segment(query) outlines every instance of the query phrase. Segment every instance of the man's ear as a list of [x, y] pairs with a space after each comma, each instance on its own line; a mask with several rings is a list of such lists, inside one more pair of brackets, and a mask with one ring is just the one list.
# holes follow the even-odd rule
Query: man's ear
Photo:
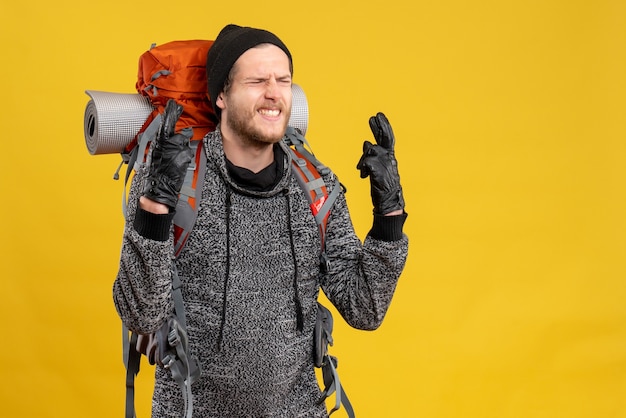
[[217, 107], [218, 107], [223, 110], [225, 107], [224, 98], [224, 94], [222, 91], [218, 96], [216, 103]]

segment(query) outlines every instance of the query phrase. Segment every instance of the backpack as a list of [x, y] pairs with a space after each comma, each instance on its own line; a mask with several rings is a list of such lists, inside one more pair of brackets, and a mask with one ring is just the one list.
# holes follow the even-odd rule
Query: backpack
[[[145, 160], [160, 125], [161, 115], [168, 100], [173, 99], [183, 106], [183, 113], [176, 126], [176, 130], [192, 130], [190, 143], [195, 155], [182, 187], [174, 219], [174, 249], [176, 257], [180, 254], [194, 225], [206, 167], [206, 155], [202, 149], [202, 138], [216, 127], [218, 121], [207, 95], [206, 60], [207, 53], [213, 42], [204, 40], [170, 42], [159, 46], [154, 45], [140, 56], [136, 88], [138, 93], [149, 100], [153, 108], [137, 133], [121, 152], [122, 161], [114, 177], [119, 178], [118, 173], [123, 163], [128, 164], [124, 181], [123, 212], [126, 218], [126, 190], [131, 174]], [[139, 371], [141, 356], [145, 355], [151, 365], [158, 364], [170, 370], [181, 391], [185, 404], [185, 417], [191, 418], [193, 413], [191, 385], [201, 374], [198, 361], [188, 355], [188, 344], [180, 279], [172, 262], [172, 294], [176, 314], [152, 335], [141, 335], [131, 332], [123, 325], [124, 362], [126, 369], [126, 418], [134, 418], [134, 380]], [[329, 263], [325, 251], [326, 226], [332, 206], [343, 187], [336, 178], [330, 194], [322, 177], [331, 171], [313, 155], [304, 136], [308, 117], [308, 108], [304, 94], [299, 85], [293, 84], [292, 91], [294, 99], [292, 115], [285, 139], [291, 153], [293, 172], [306, 195], [320, 233], [321, 247], [320, 267], [324, 271], [328, 271]], [[332, 345], [332, 313], [319, 303], [315, 329], [314, 362], [316, 367], [321, 368], [325, 387], [319, 402], [323, 402], [335, 392], [335, 403], [330, 415], [343, 405], [349, 417], [354, 417], [353, 409], [341, 385], [336, 371], [337, 359], [329, 354], [328, 347]], [[85, 137], [93, 136], [93, 116], [85, 112]], [[94, 101], [98, 97], [97, 92], [87, 91]]]
[[[150, 49], [141, 55], [139, 61], [136, 88], [137, 92], [149, 98], [154, 108], [150, 117], [145, 120], [146, 128], [158, 114], [163, 113], [166, 104], [169, 99], [174, 99], [183, 106], [183, 111], [177, 123], [177, 130], [188, 127], [194, 128], [192, 140], [201, 140], [207, 132], [214, 130], [217, 124], [218, 120], [207, 96], [206, 61], [207, 54], [214, 41], [207, 40], [190, 40], [188, 41], [174, 41], [158, 46], [154, 43]], [[127, 150], [132, 149], [137, 142], [132, 142], [127, 146]]]

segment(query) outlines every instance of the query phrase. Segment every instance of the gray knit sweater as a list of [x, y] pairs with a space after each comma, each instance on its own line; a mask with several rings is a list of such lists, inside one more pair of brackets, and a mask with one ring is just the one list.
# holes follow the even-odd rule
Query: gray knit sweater
[[[292, 174], [289, 153], [284, 153], [283, 176], [270, 192], [251, 192], [237, 185], [228, 174], [219, 129], [206, 137], [207, 169], [197, 221], [183, 251], [176, 261], [181, 280], [191, 352], [201, 362], [202, 376], [193, 385], [194, 417], [327, 417], [326, 407], [318, 402], [321, 394], [313, 367], [313, 332], [316, 316], [316, 303], [320, 287], [350, 326], [371, 331], [381, 325], [407, 257], [408, 239], [401, 231], [406, 215], [394, 217], [375, 217], [374, 225], [363, 244], [355, 234], [343, 192], [333, 208], [327, 226], [326, 249], [331, 269], [324, 275], [320, 270], [320, 235], [304, 194]], [[115, 305], [122, 320], [133, 331], [147, 334], [156, 330], [173, 312], [170, 269], [173, 251], [170, 215], [154, 215], [137, 208], [137, 203], [145, 170], [142, 166], [132, 182], [118, 275], [113, 288]], [[183, 413], [183, 399], [168, 371], [157, 366], [152, 413], [153, 418], [180, 417]], [[333, 173], [324, 178], [330, 187]], [[298, 314], [302, 318], [301, 329], [297, 325]]]

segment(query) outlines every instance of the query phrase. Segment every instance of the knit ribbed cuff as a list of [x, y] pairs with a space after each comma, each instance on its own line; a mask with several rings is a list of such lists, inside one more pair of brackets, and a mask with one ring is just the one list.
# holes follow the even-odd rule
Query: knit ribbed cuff
[[133, 224], [135, 230], [142, 236], [145, 238], [157, 241], [168, 241], [171, 226], [174, 216], [174, 212], [166, 214], [155, 214], [142, 209], [138, 207]]
[[382, 241], [387, 241], [387, 242], [400, 240], [403, 236], [403, 226], [408, 214], [404, 213], [400, 215], [390, 216], [386, 216], [378, 214], [374, 214], [373, 226], [372, 227], [368, 234], [370, 237]]

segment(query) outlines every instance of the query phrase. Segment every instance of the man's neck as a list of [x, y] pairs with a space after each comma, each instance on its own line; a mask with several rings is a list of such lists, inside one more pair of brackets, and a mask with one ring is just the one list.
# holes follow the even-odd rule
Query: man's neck
[[274, 160], [274, 155], [273, 144], [269, 143], [265, 143], [245, 141], [229, 136], [225, 136], [222, 132], [222, 138], [225, 156], [234, 165], [245, 168], [255, 173], [259, 172], [271, 164]]

